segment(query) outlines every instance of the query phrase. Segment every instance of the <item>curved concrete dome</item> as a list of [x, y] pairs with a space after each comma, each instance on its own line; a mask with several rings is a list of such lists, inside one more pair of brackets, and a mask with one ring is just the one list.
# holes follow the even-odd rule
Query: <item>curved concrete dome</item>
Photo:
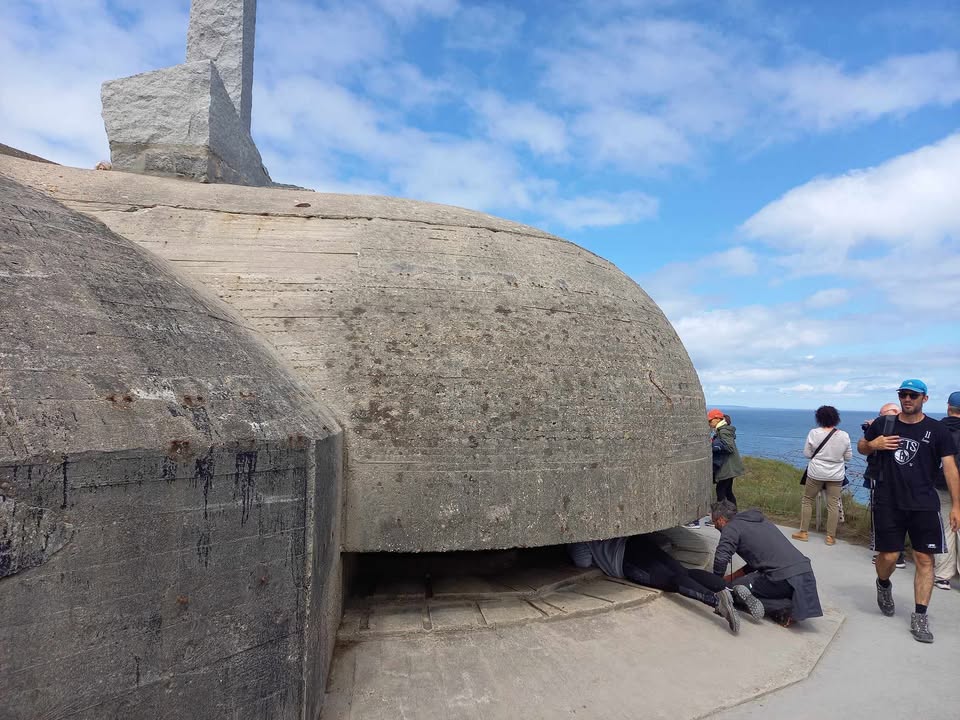
[[345, 432], [345, 550], [421, 551], [532, 546], [655, 530], [680, 523], [704, 509], [711, 487], [702, 389], [688, 356], [669, 322], [642, 289], [610, 263], [569, 242], [533, 228], [457, 208], [379, 197], [338, 196], [301, 191], [199, 185], [116, 173], [91, 173], [5, 160], [21, 179], [52, 190], [199, 280], [258, 328], [335, 413]]
[[15, 720], [43, 717], [316, 717], [340, 612], [339, 543], [340, 431], [331, 415], [232, 310], [200, 291], [167, 264], [102, 225], [0, 175], [0, 669], [0, 718]]

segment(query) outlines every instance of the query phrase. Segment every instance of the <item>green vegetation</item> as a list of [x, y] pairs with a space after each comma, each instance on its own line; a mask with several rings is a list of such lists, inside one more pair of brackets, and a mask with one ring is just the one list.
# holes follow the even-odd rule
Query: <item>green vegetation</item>
[[[758, 507], [772, 520], [783, 526], [799, 528], [800, 506], [803, 489], [799, 482], [803, 471], [783, 462], [744, 456], [746, 475], [736, 480], [734, 489], [739, 507], [743, 508]], [[867, 544], [870, 538], [870, 514], [867, 507], [856, 502], [846, 493], [842, 495], [845, 521], [838, 526], [838, 537], [854, 543]], [[826, 508], [822, 507], [821, 533], [826, 523]], [[811, 533], [816, 531], [816, 509], [811, 524]]]

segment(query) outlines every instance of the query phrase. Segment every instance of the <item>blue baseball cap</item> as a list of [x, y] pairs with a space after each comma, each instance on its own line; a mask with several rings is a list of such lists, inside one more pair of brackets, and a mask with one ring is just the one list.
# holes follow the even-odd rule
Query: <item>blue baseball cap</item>
[[947, 404], [952, 407], [960, 408], [960, 391], [955, 391], [949, 395]]
[[926, 384], [922, 381], [918, 379], [908, 379], [903, 381], [897, 391], [904, 390], [908, 390], [918, 392], [924, 395], [926, 395], [928, 391]]

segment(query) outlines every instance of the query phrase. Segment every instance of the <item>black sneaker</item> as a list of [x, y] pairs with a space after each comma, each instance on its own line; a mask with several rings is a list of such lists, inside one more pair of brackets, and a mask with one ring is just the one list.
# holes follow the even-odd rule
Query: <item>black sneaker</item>
[[691, 529], [700, 528], [700, 524], [699, 519], [687, 523], [682, 526], [685, 528], [689, 528]]
[[714, 612], [726, 619], [733, 634], [738, 634], [740, 629], [740, 620], [739, 615], [734, 607], [732, 594], [728, 588], [716, 593], [718, 603]]
[[928, 616], [924, 613], [911, 613], [911, 633], [916, 640], [923, 643], [934, 643], [934, 637], [929, 628]]
[[895, 564], [896, 568], [902, 569], [906, 567], [905, 558], [902, 552], [898, 557], [898, 558]]
[[895, 613], [895, 606], [892, 594], [892, 583], [887, 587], [882, 586], [878, 578], [876, 583], [877, 593], [877, 600], [878, 606], [884, 616], [893, 616]]
[[765, 613], [765, 608], [759, 599], [755, 597], [746, 585], [735, 585], [732, 590], [734, 596], [747, 607], [753, 619], [758, 620], [763, 620]]

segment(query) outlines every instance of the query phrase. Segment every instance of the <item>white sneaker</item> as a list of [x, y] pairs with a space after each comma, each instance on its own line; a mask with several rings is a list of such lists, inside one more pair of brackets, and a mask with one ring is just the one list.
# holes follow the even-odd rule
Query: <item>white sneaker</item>
[[950, 590], [952, 589], [950, 580], [936, 578], [934, 584], [937, 588], [946, 590]]

